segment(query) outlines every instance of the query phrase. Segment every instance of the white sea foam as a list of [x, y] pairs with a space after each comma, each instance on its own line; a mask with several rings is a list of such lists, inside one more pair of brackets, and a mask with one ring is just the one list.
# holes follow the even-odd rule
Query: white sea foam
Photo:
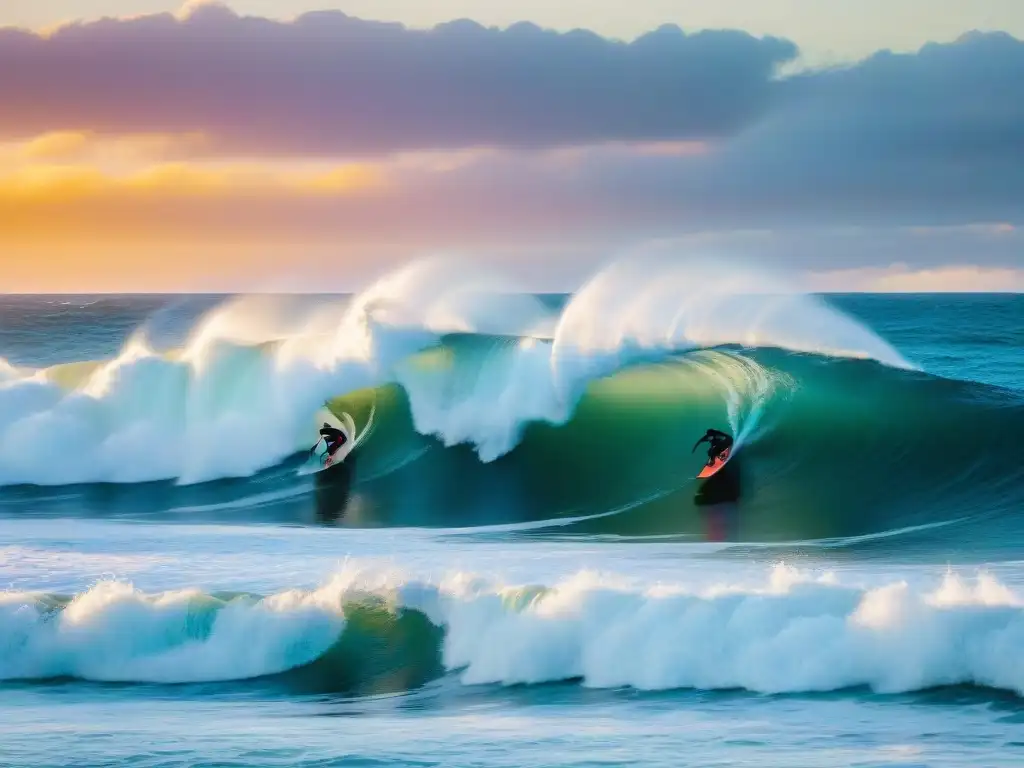
[[[569, 419], [589, 383], [637, 361], [656, 360], [678, 352], [730, 345], [775, 347], [802, 352], [873, 359], [895, 367], [910, 367], [900, 354], [864, 326], [812, 296], [794, 291], [785, 281], [756, 270], [717, 264], [712, 268], [699, 261], [660, 257], [628, 258], [607, 266], [570, 299], [559, 317], [551, 339], [525, 338], [515, 345], [497, 349], [481, 364], [471, 370], [400, 371], [398, 379], [410, 396], [415, 427], [422, 433], [434, 435], [447, 445], [470, 443], [485, 462], [507, 453], [518, 443], [525, 425], [533, 420], [559, 424]], [[726, 370], [718, 359], [716, 366], [704, 366], [720, 383], [731, 427], [740, 444], [756, 437], [768, 396], [781, 382], [755, 363], [734, 358]]]
[[444, 652], [446, 666], [460, 670], [464, 683], [531, 683], [580, 678], [585, 685], [602, 688], [628, 686], [646, 690], [682, 688], [719, 689], [739, 688], [768, 693], [834, 690], [863, 685], [881, 692], [901, 692], [941, 685], [976, 684], [1024, 693], [1024, 601], [1007, 587], [987, 575], [972, 581], [951, 574], [933, 590], [919, 590], [901, 582], [871, 589], [842, 585], [829, 576], [815, 578], [780, 565], [760, 587], [723, 585], [694, 593], [684, 583], [637, 590], [584, 573], [548, 591], [531, 593], [496, 591], [461, 582], [434, 599], [416, 601], [447, 630]]
[[0, 595], [0, 676], [6, 679], [69, 676], [104, 681], [186, 682], [243, 679], [282, 671], [310, 662], [324, 652], [339, 634], [345, 623], [336, 596], [327, 589], [310, 593], [289, 591], [259, 601], [240, 597], [210, 611], [214, 599], [192, 590], [147, 596], [120, 582], [102, 582], [54, 614], [25, 594], [11, 593]]
[[499, 295], [494, 280], [472, 280], [467, 270], [438, 261], [420, 263], [385, 278], [354, 299], [319, 305], [312, 311], [295, 311], [295, 301], [252, 296], [233, 299], [202, 318], [182, 351], [161, 355], [149, 348], [142, 332], [131, 339], [117, 358], [100, 365], [70, 392], [57, 375], [42, 371], [21, 372], [4, 365], [0, 387], [0, 483], [52, 484], [83, 482], [131, 482], [172, 478], [188, 484], [223, 477], [246, 476], [277, 463], [310, 443], [315, 413], [329, 397], [393, 379], [392, 366], [447, 333], [481, 328], [520, 334], [539, 317], [536, 300], [506, 291]]
[[442, 661], [467, 684], [528, 684], [575, 679], [590, 687], [744, 689], [768, 693], [826, 691], [864, 685], [880, 692], [904, 692], [942, 685], [973, 684], [1024, 693], [1024, 599], [990, 575], [967, 578], [951, 573], [931, 587], [894, 582], [868, 587], [778, 565], [760, 582], [642, 584], [633, 579], [583, 572], [551, 586], [505, 586], [474, 574], [457, 574], [439, 582], [403, 581], [391, 572], [345, 572], [317, 590], [285, 592], [262, 599], [239, 598], [222, 605], [194, 590], [146, 596], [119, 582], [101, 582], [58, 611], [36, 595], [10, 592], [0, 597], [0, 678], [68, 676], [99, 680], [176, 682], [238, 679], [278, 673], [308, 663], [324, 653], [344, 629], [346, 605], [371, 591], [393, 606], [419, 610], [444, 630]]

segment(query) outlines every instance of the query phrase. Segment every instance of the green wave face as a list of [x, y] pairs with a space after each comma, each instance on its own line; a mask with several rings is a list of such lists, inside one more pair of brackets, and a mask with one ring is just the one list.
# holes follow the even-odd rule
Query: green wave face
[[[1024, 428], [1024, 403], [1019, 393], [884, 367], [871, 361], [844, 360], [764, 350], [755, 352], [704, 352], [636, 366], [591, 383], [565, 424], [528, 423], [515, 450], [484, 464], [468, 445], [445, 446], [416, 432], [409, 395], [398, 385], [336, 398], [330, 406], [362, 419], [376, 401], [376, 427], [357, 459], [356, 484], [362, 503], [346, 519], [347, 524], [459, 527], [613, 514], [574, 524], [563, 531], [628, 535], [687, 534], [739, 541], [784, 541], [872, 535], [901, 528], [1004, 515], [1021, 503], [1021, 449], [1017, 437]], [[691, 447], [708, 426], [733, 432], [741, 442], [727, 477], [705, 483], [694, 480], [706, 456]], [[453, 397], [484, 359], [477, 341], [468, 352], [457, 344], [440, 351], [432, 363], [452, 372]]]
[[[561, 534], [680, 535], [747, 543], [859, 537], [968, 520], [977, 535], [1012, 543], [1018, 540], [1013, 512], [1024, 502], [1021, 435], [1024, 430], [1024, 398], [1019, 391], [939, 378], [870, 362], [772, 350], [725, 349], [615, 360], [611, 366], [570, 381], [543, 368], [521, 370], [523, 345], [542, 348], [531, 364], [550, 365], [549, 340], [463, 334], [445, 337], [442, 342], [401, 362], [391, 384], [344, 393], [327, 403], [335, 415], [350, 413], [360, 431], [370, 425], [368, 437], [337, 469], [313, 475], [302, 473], [303, 454], [251, 477], [184, 485], [168, 482], [86, 484], [53, 492], [10, 486], [2, 494], [21, 513], [175, 517], [315, 522], [349, 526], [417, 526], [455, 528], [508, 525]], [[740, 444], [726, 470], [706, 483], [695, 479], [707, 455], [692, 445], [710, 427], [731, 432]], [[240, 377], [247, 386], [258, 383], [259, 348], [245, 348], [220, 363], [255, 371]], [[49, 373], [73, 386], [84, 371], [69, 366]], [[235, 386], [202, 395], [230, 404], [239, 391]], [[482, 457], [479, 441], [494, 436], [500, 449]], [[948, 549], [964, 532], [937, 534]], [[259, 414], [252, 414], [253, 440], [258, 439]], [[310, 444], [315, 438], [316, 414], [310, 414]]]

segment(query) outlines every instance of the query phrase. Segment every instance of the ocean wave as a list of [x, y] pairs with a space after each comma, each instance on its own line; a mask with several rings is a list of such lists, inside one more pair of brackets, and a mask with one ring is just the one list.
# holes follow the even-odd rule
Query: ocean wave
[[235, 297], [202, 318], [183, 349], [153, 350], [141, 328], [115, 360], [65, 365], [16, 375], [5, 368], [0, 388], [0, 484], [29, 483], [43, 485], [95, 482], [127, 483], [174, 478], [185, 484], [230, 477], [244, 477], [279, 463], [309, 443], [318, 411], [329, 397], [386, 381], [394, 364], [437, 341], [439, 333], [479, 327], [521, 331], [536, 318], [528, 316], [533, 297], [510, 294], [496, 298], [493, 281], [453, 280], [450, 273], [425, 263], [391, 275], [352, 300], [335, 300], [304, 307], [297, 300], [262, 297]]
[[[1024, 426], [1024, 402], [1019, 393], [882, 366], [872, 361], [831, 359], [774, 350], [720, 350], [694, 352], [628, 368], [590, 384], [564, 423], [530, 421], [515, 438], [516, 447], [497, 461], [483, 464], [467, 450], [432, 451], [391, 479], [401, 488], [416, 488], [423, 505], [439, 512], [416, 523], [444, 527], [466, 518], [460, 509], [506, 510], [504, 518], [479, 521], [494, 524], [594, 516], [573, 527], [572, 534], [638, 536], [664, 534], [714, 535], [729, 541], [772, 542], [831, 539], [862, 547], [887, 532], [905, 530], [951, 552], [960, 536], [1019, 542], [1012, 515], [1023, 501], [1024, 464], [1015, 436]], [[400, 387], [377, 390], [379, 425], [361, 458], [371, 469], [382, 457], [405, 450], [424, 430], [422, 411], [446, 414], [448, 405], [467, 402], [462, 381], [477, 382], [479, 368], [504, 353], [507, 341], [476, 336], [445, 339], [444, 355], [451, 361], [420, 374], [420, 399]], [[730, 430], [739, 443], [729, 472], [711, 484], [694, 480], [706, 456], [690, 449], [708, 426]], [[361, 491], [375, 503], [377, 524], [401, 524], [401, 512], [387, 513], [402, 500], [375, 484]], [[335, 411], [365, 412], [364, 395], [331, 401]], [[653, 497], [627, 514], [604, 519], [599, 513]], [[939, 529], [951, 521], [962, 521], [955, 533]]]
[[[441, 260], [418, 263], [387, 276], [351, 300], [311, 302], [267, 297], [243, 297], [230, 300], [203, 316], [182, 349], [159, 349], [143, 325], [115, 360], [85, 361], [31, 372], [0, 365], [0, 484], [129, 483], [172, 479], [184, 484], [251, 475], [278, 464], [307, 445], [324, 401], [363, 388], [398, 382], [406, 391], [415, 429], [447, 446], [470, 444], [484, 463], [512, 452], [530, 423], [566, 424], [591, 384], [637, 362], [662, 360], [672, 354], [730, 344], [874, 359], [891, 366], [908, 367], [900, 355], [871, 331], [816, 298], [796, 293], [749, 270], [707, 270], [693, 263], [629, 259], [606, 268], [579, 291], [556, 317], [539, 301], [489, 273]], [[466, 367], [446, 368], [444, 355], [422, 356], [455, 333], [509, 340]]]
[[410, 688], [442, 674], [455, 674], [464, 685], [520, 685], [574, 680], [592, 688], [746, 690], [771, 694], [830, 691], [862, 686], [891, 693], [967, 684], [1024, 694], [1024, 601], [1017, 592], [986, 573], [970, 579], [950, 572], [936, 584], [845, 584], [834, 574], [815, 574], [779, 564], [760, 582], [644, 585], [610, 574], [581, 573], [555, 585], [504, 585], [474, 574], [456, 574], [440, 582], [407, 582], [393, 574], [350, 570], [315, 590], [293, 590], [265, 597], [184, 591], [147, 595], [118, 582], [104, 582], [73, 598], [9, 592], [0, 598], [0, 678], [7, 680], [67, 677], [98, 681], [176, 683], [267, 678], [297, 688], [376, 690]]
[[[438, 528], [510, 525], [539, 532], [556, 525], [561, 534], [638, 536], [679, 534], [732, 542], [789, 543], [828, 539], [847, 551], [915, 546], [956, 558], [992, 546], [1012, 549], [1024, 535], [1015, 513], [1024, 501], [1024, 462], [1015, 436], [1024, 428], [1024, 402], [1019, 393], [889, 368], [870, 361], [830, 359], [771, 350], [698, 351], [632, 366], [590, 384], [564, 423], [533, 420], [516, 427], [515, 447], [491, 462], [480, 461], [479, 446], [446, 443], [427, 432], [424, 413], [439, 422], [468, 397], [483, 368], [502, 369], [508, 338], [461, 334], [442, 336], [440, 345], [417, 356], [402, 375], [406, 383], [363, 389], [328, 401], [321, 417], [351, 413], [362, 430], [373, 415], [373, 431], [337, 479], [307, 471], [302, 452], [247, 479], [195, 483], [87, 484], [56, 491], [23, 487], [5, 490], [0, 500], [15, 514], [84, 515], [232, 520], [320, 521], [355, 526], [425, 526]], [[694, 479], [706, 457], [691, 446], [708, 426], [730, 430], [740, 446], [720, 482], [700, 483]], [[216, 461], [195, 449], [188, 459], [201, 466]], [[305, 448], [317, 424], [296, 430]], [[238, 421], [237, 437], [247, 440], [250, 421]], [[465, 416], [466, 427], [490, 423]], [[80, 471], [94, 470], [101, 455]], [[254, 459], [255, 450], [234, 461]]]

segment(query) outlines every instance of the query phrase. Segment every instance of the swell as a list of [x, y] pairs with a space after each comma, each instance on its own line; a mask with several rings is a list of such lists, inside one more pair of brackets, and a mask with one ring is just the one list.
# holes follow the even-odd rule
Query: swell
[[[161, 350], [151, 337], [157, 319], [143, 324], [116, 358], [33, 370], [0, 364], [0, 504], [10, 514], [83, 514], [260, 520], [328, 521], [342, 525], [464, 527], [576, 520], [569, 532], [624, 535], [677, 534], [749, 542], [852, 538], [967, 519], [981, 535], [1017, 542], [1013, 513], [1022, 500], [1020, 432], [1024, 425], [1022, 392], [924, 375], [871, 330], [815, 297], [769, 292], [756, 273], [629, 261], [606, 268], [561, 304], [511, 292], [466, 272], [420, 264], [389, 276], [358, 296], [313, 304], [296, 298], [235, 298], [198, 319], [182, 346]], [[335, 472], [310, 475], [304, 454], [322, 420], [349, 413], [363, 430], [375, 413], [369, 439]], [[740, 447], [720, 479], [704, 484], [694, 481], [702, 460], [689, 449], [708, 426], [731, 431]]]
[[[435, 450], [390, 475], [387, 483], [366, 491], [379, 500], [378, 511], [402, 509], [387, 489], [415, 488], [437, 516], [415, 523], [441, 526], [517, 521], [529, 509], [526, 519], [595, 515], [570, 529], [580, 533], [709, 535], [716, 516], [727, 521], [722, 537], [735, 542], [849, 538], [968, 519], [994, 533], [1011, 523], [1024, 500], [1024, 454], [1016, 437], [1024, 427], [1024, 400], [1019, 392], [894, 369], [869, 361], [843, 360], [771, 350], [739, 351], [701, 352], [632, 367], [590, 385], [565, 423], [533, 422], [522, 426], [514, 451], [483, 464], [464, 445]], [[694, 480], [704, 456], [691, 454], [691, 446], [707, 427], [726, 429], [738, 437], [732, 495], [706, 498], [705, 485]], [[367, 448], [366, 461], [405, 451], [425, 428], [415, 398], [392, 387], [382, 424]], [[359, 410], [358, 399], [340, 398], [330, 404], [337, 410]], [[491, 509], [495, 519], [471, 520], [472, 510]], [[455, 403], [465, 402], [462, 391], [439, 387]], [[381, 511], [380, 523], [411, 522], [400, 518]], [[626, 514], [602, 516], [607, 511], [628, 506]], [[1004, 528], [1007, 537], [1021, 532]]]
[[[874, 363], [773, 350], [718, 349], [665, 356], [655, 363], [636, 360], [612, 375], [592, 381], [569, 412], [519, 421], [493, 393], [493, 381], [509, 382], [509, 357], [519, 354], [523, 339], [461, 334], [407, 359], [397, 374], [401, 383], [363, 389], [330, 400], [326, 406], [336, 414], [350, 413], [361, 426], [374, 411], [372, 434], [351, 459], [350, 493], [331, 521], [340, 525], [466, 527], [584, 518], [559, 533], [641, 535], [678, 534], [748, 542], [851, 539], [904, 529], [927, 528], [930, 547], [973, 544], [986, 537], [1010, 547], [1020, 540], [1014, 513], [1024, 501], [1024, 454], [1016, 437], [1024, 428], [1024, 399], [1019, 392], [971, 382], [954, 381]], [[303, 473], [304, 454], [250, 477], [189, 485], [161, 483], [84, 485], [45, 490], [25, 488], [4, 491], [6, 509], [59, 512], [86, 509], [90, 514], [260, 520], [318, 520], [318, 476]], [[739, 439], [733, 466], [734, 492], [716, 499], [695, 477], [704, 457], [691, 446], [708, 426], [728, 430]], [[467, 431], [480, 430], [515, 446], [491, 461], [481, 461], [480, 446]], [[543, 356], [550, 341], [529, 339], [532, 352]], [[510, 407], [523, 417], [522, 395], [516, 390]], [[956, 521], [955, 530], [930, 527]]]
[[[419, 263], [387, 276], [356, 297], [304, 301], [297, 297], [244, 297], [232, 299], [197, 319], [183, 345], [162, 348], [157, 318], [143, 322], [114, 359], [35, 369], [0, 366], [0, 484], [133, 483], [166, 480], [187, 484], [254, 475], [286, 460], [315, 433], [317, 410], [328, 398], [363, 388], [397, 383], [407, 392], [418, 432], [436, 436], [446, 445], [467, 444], [485, 464], [511, 452], [531, 422], [565, 423], [591, 384], [641, 360], [658, 360], [675, 353], [734, 343], [876, 359], [891, 365], [905, 365], [901, 356], [868, 329], [811, 296], [764, 294], [765, 280], [751, 273], [682, 269], [679, 264], [630, 260], [603, 270], [559, 307], [506, 288], [492, 276], [445, 264]], [[447, 375], [444, 339], [454, 333], [513, 340], [502, 353], [487, 350], [481, 364], [467, 367], [474, 376]], [[56, 435], [75, 452], [53, 460]], [[448, 396], [456, 386], [461, 397]]]
[[465, 685], [520, 685], [575, 680], [591, 688], [746, 690], [767, 693], [830, 691], [861, 687], [888, 693], [918, 691], [943, 686], [972, 685], [1024, 694], [1020, 649], [1024, 634], [1024, 604], [1017, 593], [988, 574], [969, 579], [948, 572], [938, 583], [846, 585], [832, 575], [818, 576], [780, 565], [756, 582], [646, 585], [583, 573], [553, 585], [503, 585], [472, 574], [455, 574], [441, 583], [370, 579], [367, 584], [344, 574], [314, 591], [293, 590], [268, 596], [190, 592], [144, 594], [118, 582], [103, 582], [71, 598], [8, 592], [0, 600], [0, 680], [43, 680], [61, 677], [102, 682], [166, 684], [259, 681], [298, 693], [334, 691], [362, 694], [409, 690], [444, 675], [455, 675]]
[[[862, 535], [939, 523], [969, 520], [976, 529], [984, 524], [988, 533], [1019, 541], [1022, 530], [1014, 520], [1024, 498], [1024, 451], [1015, 436], [1024, 426], [1024, 398], [1020, 392], [973, 382], [947, 380], [922, 373], [881, 368], [869, 362], [797, 359], [785, 363], [800, 384], [785, 403], [779, 403], [770, 429], [742, 457], [753, 489], [746, 519], [771, 513], [777, 537], [820, 538]], [[780, 355], [767, 353], [760, 358], [775, 365]]]

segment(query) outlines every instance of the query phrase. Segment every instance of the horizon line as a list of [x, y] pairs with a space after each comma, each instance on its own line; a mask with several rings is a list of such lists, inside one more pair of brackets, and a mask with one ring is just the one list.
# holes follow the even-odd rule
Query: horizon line
[[[126, 296], [134, 297], [159, 296], [203, 296], [207, 297], [228, 296], [346, 296], [357, 295], [367, 288], [355, 290], [323, 291], [300, 291], [292, 290], [270, 291], [257, 290], [225, 291], [83, 291], [77, 292], [55, 291], [0, 291], [0, 300], [6, 297], [59, 297], [98, 296], [103, 297]], [[844, 296], [864, 295], [879, 296], [1024, 296], [1024, 290], [1013, 290], [960, 291], [887, 291], [853, 290], [842, 291], [832, 290], [822, 291], [818, 290], [794, 291], [788, 292], [801, 295]], [[516, 295], [555, 296], [568, 296], [576, 294], [576, 290], [523, 290], [521, 291], [492, 291], [496, 293], [504, 293]]]

